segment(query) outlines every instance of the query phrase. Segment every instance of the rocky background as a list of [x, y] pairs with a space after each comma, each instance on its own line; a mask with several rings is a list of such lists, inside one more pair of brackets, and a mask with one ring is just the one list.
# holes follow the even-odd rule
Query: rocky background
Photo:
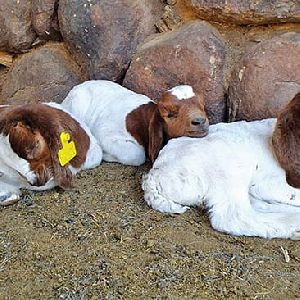
[[155, 99], [166, 89], [178, 84], [189, 84], [205, 95], [206, 106], [211, 123], [244, 119], [249, 120], [275, 116], [277, 111], [300, 90], [300, 0], [251, 0], [247, 1], [229, 0], [120, 0], [116, 1], [106, 0], [0, 0], [0, 103], [25, 103], [43, 101], [54, 101], [61, 102], [73, 86], [87, 79], [106, 79], [116, 81], [137, 92], [141, 92]]

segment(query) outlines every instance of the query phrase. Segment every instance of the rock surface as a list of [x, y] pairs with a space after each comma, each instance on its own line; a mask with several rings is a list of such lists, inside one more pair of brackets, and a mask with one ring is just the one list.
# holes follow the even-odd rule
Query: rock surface
[[0, 49], [9, 51], [14, 52], [21, 52], [30, 48], [31, 45], [35, 39], [36, 35], [31, 25], [31, 0], [0, 0]]
[[205, 103], [209, 118], [212, 123], [221, 122], [224, 118], [226, 104], [224, 98], [224, 80], [223, 69], [225, 53], [225, 48], [223, 40], [218, 31], [206, 22], [200, 21], [196, 21], [187, 23], [175, 31], [162, 34], [146, 43], [139, 49], [134, 57], [125, 77], [123, 84], [128, 88], [147, 95], [153, 99], [158, 99], [162, 92], [176, 85], [183, 84], [190, 84], [195, 90], [203, 93], [205, 98]]
[[52, 35], [54, 39], [58, 34], [59, 28], [58, 24], [57, 11], [59, 0], [33, 0], [32, 5], [32, 24], [34, 29], [38, 36], [49, 39]]
[[77, 65], [72, 60], [62, 44], [54, 43], [47, 44], [48, 45], [23, 55], [15, 61], [6, 76], [6, 79], [3, 84], [1, 98], [2, 103], [16, 104], [53, 101], [57, 102], [61, 102], [72, 87], [85, 79], [80, 73]]
[[292, 99], [297, 92], [300, 92], [300, 33], [287, 33], [277, 37], [263, 41], [249, 50], [244, 56], [233, 72], [231, 81], [229, 85], [230, 120], [253, 120], [271, 117], [275, 117], [278, 110], [282, 108], [288, 101]]
[[193, 9], [198, 16], [202, 19], [219, 22], [230, 22], [241, 25], [254, 24], [262, 24], [288, 22], [300, 22], [300, 0], [273, 0], [275, 1], [263, 0], [258, 1], [254, 0], [245, 1], [235, 0], [218, 1], [212, 0], [185, 0], [187, 6]]
[[155, 32], [155, 24], [157, 12], [161, 12], [162, 4], [159, 0], [125, 0], [115, 1], [113, 6], [111, 0], [97, 0], [93, 1], [69, 0], [60, 0], [59, 5], [59, 16], [61, 32], [64, 40], [76, 58], [89, 72], [90, 78], [95, 79], [108, 79], [116, 81], [121, 81], [130, 63], [131, 57], [137, 46], [149, 35]]

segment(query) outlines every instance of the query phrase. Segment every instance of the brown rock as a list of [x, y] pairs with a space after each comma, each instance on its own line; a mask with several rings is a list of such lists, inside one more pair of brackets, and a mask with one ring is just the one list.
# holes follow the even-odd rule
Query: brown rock
[[4, 52], [0, 51], [0, 65], [7, 67], [10, 67], [12, 65], [13, 61], [13, 56], [11, 55], [6, 52]]
[[233, 72], [229, 86], [230, 116], [229, 120], [253, 120], [271, 117], [275, 117], [278, 110], [282, 108], [288, 101], [292, 99], [297, 92], [300, 92], [300, 33], [287, 33], [262, 42], [252, 48], [244, 56]]
[[36, 36], [32, 28], [31, 23], [31, 0], [0, 0], [0, 49], [2, 50], [14, 52], [21, 52], [27, 49], [29, 49]]
[[58, 32], [59, 30], [57, 13], [58, 5], [58, 0], [32, 0], [32, 24], [34, 29], [38, 36], [42, 37], [44, 39], [50, 39], [51, 37], [55, 38], [59, 35]]
[[160, 35], [141, 46], [132, 61], [123, 83], [128, 88], [147, 95], [153, 99], [158, 99], [162, 92], [178, 84], [190, 84], [195, 90], [204, 93], [206, 109], [211, 123], [215, 123], [224, 120], [226, 104], [224, 98], [224, 80], [223, 70], [225, 51], [224, 43], [218, 31], [206, 22], [200, 21], [196, 21], [185, 24], [176, 31], [165, 33]]
[[155, 24], [156, 29], [157, 27], [158, 32], [165, 32], [176, 29], [178, 27], [182, 24], [182, 20], [180, 16], [176, 13], [175, 9], [170, 5], [166, 5], [164, 8], [164, 11], [160, 20], [156, 23]]
[[185, 0], [188, 7], [192, 8], [199, 17], [206, 20], [220, 22], [230, 22], [243, 25], [250, 24], [262, 24], [288, 22], [300, 22], [300, 0], [259, 0], [261, 1], [253, 0], [246, 1], [234, 0], [219, 1], [211, 0]]
[[[2, 87], [5, 80], [8, 69], [5, 66], [1, 65], [0, 66], [0, 94], [1, 96]], [[0, 102], [1, 104], [1, 100], [0, 98]]]
[[155, 32], [155, 26], [156, 16], [162, 9], [162, 3], [158, 0], [122, 0], [118, 1], [104, 0], [85, 1], [77, 0], [60, 0], [59, 5], [59, 17], [61, 33], [70, 50], [81, 64], [88, 70], [89, 74], [92, 79], [108, 79], [116, 81], [120, 81], [123, 77], [130, 62], [132, 54], [136, 49], [137, 45], [144, 40], [146, 36]]
[[85, 79], [80, 73], [77, 66], [70, 58], [67, 52], [62, 44], [49, 43], [48, 45], [32, 51], [23, 55], [15, 61], [7, 74], [6, 79], [3, 85], [1, 96], [2, 103], [13, 103], [17, 104], [39, 102], [39, 101], [46, 102], [52, 101], [61, 102], [72, 87]]

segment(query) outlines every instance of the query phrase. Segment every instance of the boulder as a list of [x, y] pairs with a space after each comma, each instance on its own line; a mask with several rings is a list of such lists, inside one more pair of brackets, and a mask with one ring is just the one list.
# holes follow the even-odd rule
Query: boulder
[[7, 104], [17, 104], [54, 101], [61, 102], [72, 87], [86, 79], [80, 72], [77, 65], [72, 60], [63, 45], [58, 43], [49, 43], [49, 44], [23, 55], [19, 58], [15, 60], [6, 77], [2, 87], [1, 98], [1, 102]]
[[[7, 72], [7, 68], [4, 66], [0, 64], [0, 95], [1, 93], [3, 84], [5, 80]], [[1, 104], [1, 100], [0, 102]]]
[[70, 51], [78, 61], [89, 73], [90, 79], [107, 79], [115, 81], [121, 81], [130, 63], [131, 57], [137, 46], [149, 35], [155, 32], [155, 24], [158, 19], [157, 15], [161, 13], [163, 6], [160, 0], [122, 0], [118, 1], [104, 0], [85, 1], [77, 0], [60, 0], [59, 5], [59, 20], [61, 33]]
[[38, 36], [44, 39], [48, 39], [52, 38], [54, 39], [59, 35], [58, 31], [59, 31], [57, 11], [58, 9], [58, 0], [32, 0], [32, 24], [34, 29]]
[[253, 0], [246, 1], [234, 0], [219, 1], [211, 0], [185, 0], [186, 5], [193, 10], [201, 19], [219, 22], [229, 22], [241, 25], [256, 24], [254, 25], [263, 24], [289, 22], [300, 22], [300, 0], [259, 0], [261, 1]]
[[226, 105], [224, 97], [224, 76], [223, 71], [225, 55], [225, 49], [224, 42], [218, 31], [208, 23], [203, 21], [192, 21], [182, 26], [177, 30], [161, 34], [141, 46], [134, 57], [123, 81], [123, 85], [133, 90], [147, 95], [153, 99], [158, 99], [163, 91], [179, 84], [190, 84], [195, 90], [204, 94], [206, 108], [211, 123], [219, 122], [224, 120]]
[[31, 0], [1, 0], [0, 11], [0, 50], [3, 50], [17, 53], [29, 49], [36, 37], [36, 35], [32, 27], [31, 22]]
[[300, 92], [300, 34], [291, 32], [261, 42], [257, 45], [251, 48], [242, 58], [240, 62], [234, 70], [229, 85], [229, 101], [230, 105], [229, 116], [229, 120], [253, 120], [272, 117], [275, 117], [277, 113], [288, 101], [292, 99], [297, 92]]

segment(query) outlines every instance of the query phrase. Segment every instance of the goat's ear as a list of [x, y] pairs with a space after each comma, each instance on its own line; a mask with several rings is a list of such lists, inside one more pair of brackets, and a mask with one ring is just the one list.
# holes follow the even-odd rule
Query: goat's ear
[[46, 147], [46, 144], [44, 139], [38, 130], [34, 130], [33, 134], [34, 134], [31, 145], [28, 146], [26, 150], [27, 154], [27, 159], [36, 160], [34, 159], [39, 159], [43, 153]]
[[148, 134], [149, 134], [148, 149], [148, 153], [149, 159], [151, 160], [152, 164], [156, 158], [157, 157], [159, 152], [163, 145], [163, 123], [159, 115], [158, 114], [154, 114], [151, 119], [149, 125], [149, 130]]
[[61, 146], [59, 134], [58, 133], [54, 135], [56, 136], [49, 138], [51, 139], [49, 144], [48, 144], [51, 154], [51, 158], [53, 167], [54, 179], [56, 184], [60, 187], [65, 190], [71, 189], [72, 187], [72, 178], [73, 178], [72, 174], [67, 165], [65, 166], [61, 166], [59, 161], [58, 154], [59, 151], [62, 146]]
[[298, 174], [295, 172], [291, 171], [287, 171], [286, 174], [286, 180], [289, 185], [295, 188], [300, 188], [300, 174]]
[[32, 128], [21, 121], [16, 121], [14, 120], [10, 122], [9, 121], [6, 129], [9, 135], [9, 141], [12, 148], [14, 152], [18, 154], [18, 156], [24, 159], [30, 159], [30, 157], [28, 157], [28, 152], [32, 149], [33, 149], [35, 141], [35, 137]]
[[158, 102], [157, 104], [159, 112], [162, 118], [166, 118], [170, 116], [170, 115], [175, 116], [178, 112], [178, 107], [176, 104], [177, 101], [175, 100], [178, 99], [169, 93], [171, 92], [165, 92], [161, 97]]

